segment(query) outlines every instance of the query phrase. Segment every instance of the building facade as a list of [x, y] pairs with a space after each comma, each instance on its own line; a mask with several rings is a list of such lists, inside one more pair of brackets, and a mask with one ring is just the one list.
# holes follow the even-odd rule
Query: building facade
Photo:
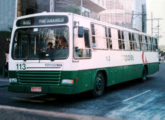
[[146, 0], [4, 0], [0, 1], [0, 31], [9, 31], [10, 28], [12, 28], [13, 21], [16, 15], [17, 17], [28, 14], [43, 12], [45, 11], [50, 12], [66, 12], [66, 11], [84, 15], [85, 16], [93, 18], [99, 19], [106, 22], [119, 25], [126, 27], [135, 29], [141, 31], [146, 32]]
[[[44, 11], [51, 12], [63, 12], [69, 11], [67, 12], [72, 12], [86, 16], [94, 18], [99, 18], [98, 13], [106, 9], [105, 6], [106, 0], [1, 0], [0, 3], [0, 31], [9, 31], [13, 24], [14, 18], [18, 16], [18, 17], [23, 15], [35, 13], [44, 12]], [[81, 7], [80, 7], [82, 4], [82, 10]]]
[[12, 27], [15, 16], [15, 11], [16, 1], [14, 0], [1, 0], [0, 3], [0, 31], [10, 31], [10, 30]]
[[105, 1], [107, 0], [17, 0], [17, 15], [18, 17], [24, 15], [35, 13], [44, 12], [42, 11], [51, 12], [70, 12], [83, 15], [86, 16], [94, 18], [99, 18], [98, 13], [104, 10], [105, 10]]
[[104, 21], [110, 23], [119, 25], [130, 28], [140, 31], [146, 32], [146, 0], [106, 0], [106, 8], [108, 8], [104, 11], [100, 12], [100, 17], [101, 21]]

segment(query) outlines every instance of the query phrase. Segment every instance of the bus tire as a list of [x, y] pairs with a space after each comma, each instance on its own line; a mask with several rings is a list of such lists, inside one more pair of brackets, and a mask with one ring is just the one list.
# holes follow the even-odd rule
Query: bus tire
[[93, 91], [93, 95], [94, 97], [98, 97], [102, 95], [103, 95], [105, 88], [105, 80], [104, 75], [100, 72], [98, 72], [95, 78], [94, 87]]
[[147, 79], [147, 69], [148, 68], [144, 67], [142, 75], [142, 81], [146, 81]]

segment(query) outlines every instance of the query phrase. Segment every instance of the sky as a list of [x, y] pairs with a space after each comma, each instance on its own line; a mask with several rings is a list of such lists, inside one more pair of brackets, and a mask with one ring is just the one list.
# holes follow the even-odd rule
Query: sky
[[[162, 20], [160, 20], [160, 34], [159, 45], [165, 45], [165, 0], [146, 0], [147, 2], [147, 19], [152, 19], [151, 18], [151, 13], [153, 13], [153, 18], [162, 18]], [[147, 22], [148, 29], [147, 27], [147, 31], [150, 35], [151, 33], [151, 21], [149, 20]], [[156, 28], [158, 25], [158, 21], [155, 20], [153, 24], [154, 28]], [[158, 29], [154, 29], [154, 32], [157, 32], [157, 30]]]

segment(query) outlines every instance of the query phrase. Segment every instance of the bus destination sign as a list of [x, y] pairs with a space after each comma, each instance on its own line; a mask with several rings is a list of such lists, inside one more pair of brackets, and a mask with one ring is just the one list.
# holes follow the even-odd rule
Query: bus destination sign
[[18, 20], [16, 24], [18, 27], [25, 26], [29, 26], [40, 25], [44, 25], [59, 24], [64, 24], [68, 22], [68, 17], [66, 16], [39, 16], [37, 17], [32, 17], [24, 19]]

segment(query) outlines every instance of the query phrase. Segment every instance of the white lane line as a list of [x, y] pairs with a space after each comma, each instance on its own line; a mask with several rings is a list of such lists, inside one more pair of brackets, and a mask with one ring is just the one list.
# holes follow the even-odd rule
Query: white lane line
[[127, 99], [123, 100], [123, 102], [126, 102], [133, 99], [143, 95], [149, 92], [151, 92], [151, 90], [148, 90], [144, 92], [136, 95]]

